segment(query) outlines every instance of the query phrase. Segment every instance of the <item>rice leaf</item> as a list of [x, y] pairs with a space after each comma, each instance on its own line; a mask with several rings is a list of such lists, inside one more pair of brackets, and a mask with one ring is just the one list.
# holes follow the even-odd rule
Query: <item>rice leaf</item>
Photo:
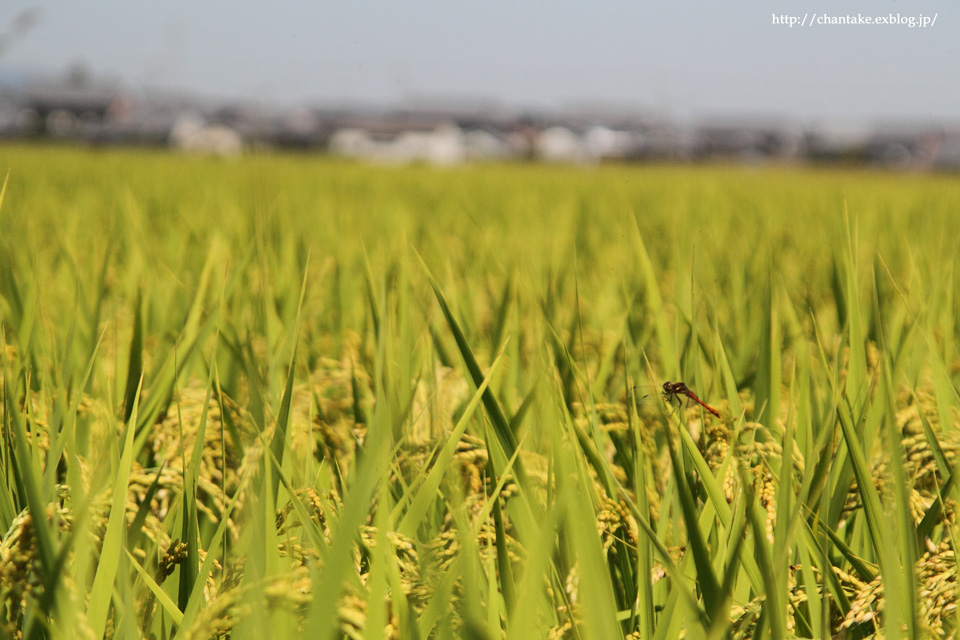
[[102, 637], [106, 628], [108, 612], [110, 606], [122, 550], [124, 549], [125, 513], [128, 481], [133, 460], [134, 438], [140, 394], [143, 378], [141, 374], [132, 401], [130, 415], [126, 426], [124, 440], [114, 475], [112, 503], [109, 512], [101, 555], [90, 594], [90, 603], [87, 614], [90, 626], [96, 637]]
[[143, 372], [143, 321], [142, 316], [143, 298], [141, 290], [138, 294], [134, 310], [134, 316], [133, 329], [128, 358], [128, 367], [124, 399], [122, 419], [124, 423], [128, 423], [132, 414], [136, 394], [140, 385], [140, 379]]
[[[484, 376], [464, 335], [450, 309], [438, 283], [430, 272], [426, 264], [418, 254], [422, 265], [453, 335], [474, 385], [478, 388], [483, 382]], [[482, 396], [485, 409], [493, 427], [495, 435], [509, 457], [517, 450], [517, 442], [515, 434], [510, 430], [509, 424], [495, 396], [491, 390], [487, 389]], [[522, 465], [518, 459], [516, 471], [519, 477], [523, 477]]]

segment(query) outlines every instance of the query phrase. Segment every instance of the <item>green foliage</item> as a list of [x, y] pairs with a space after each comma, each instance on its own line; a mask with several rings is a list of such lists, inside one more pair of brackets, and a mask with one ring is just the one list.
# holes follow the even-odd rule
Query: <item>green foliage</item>
[[[320, 158], [261, 154], [228, 161], [150, 152], [3, 147], [0, 170], [10, 169], [0, 203], [0, 636], [26, 638], [614, 638], [951, 637], [957, 629], [955, 548], [960, 431], [960, 299], [954, 291], [960, 183], [955, 177], [770, 168], [619, 166], [569, 168], [523, 165], [372, 167]], [[681, 379], [722, 415], [662, 401], [661, 384]]]

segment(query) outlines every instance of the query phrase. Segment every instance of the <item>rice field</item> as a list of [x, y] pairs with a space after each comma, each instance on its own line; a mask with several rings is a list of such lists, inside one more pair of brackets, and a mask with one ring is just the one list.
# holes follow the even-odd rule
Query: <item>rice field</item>
[[[488, 639], [947, 638], [957, 631], [957, 467], [960, 457], [960, 305], [955, 278], [960, 264], [960, 180], [955, 176], [793, 168], [491, 165], [452, 168], [367, 166], [315, 157], [258, 154], [229, 161], [143, 151], [0, 146], [0, 170], [8, 171], [0, 208], [0, 638], [207, 638]], [[658, 393], [669, 381], [686, 383], [719, 415]]]

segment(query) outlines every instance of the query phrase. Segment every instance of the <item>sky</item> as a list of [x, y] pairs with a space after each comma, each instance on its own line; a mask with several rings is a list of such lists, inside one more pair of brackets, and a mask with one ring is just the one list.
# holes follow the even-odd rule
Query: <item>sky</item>
[[[396, 2], [357, 0], [347, 2], [278, 0], [270, 3], [171, 0], [149, 3], [103, 0], [31, 2], [4, 0], [0, 6], [0, 79], [33, 72], [60, 73], [79, 64], [132, 90], [157, 88], [188, 92], [215, 99], [238, 98], [283, 107], [348, 104], [406, 105], [427, 103], [486, 104], [515, 109], [548, 109], [607, 106], [637, 109], [675, 119], [758, 118], [810, 121], [960, 121], [960, 4], [946, 0], [735, 0], [720, 2], [677, 0], [654, 7], [640, 1], [490, 0], [469, 3], [447, 0]], [[840, 16], [937, 18], [926, 28], [883, 24], [825, 25], [814, 21]], [[32, 8], [33, 24], [17, 32], [15, 17]], [[775, 16], [808, 20], [806, 26], [775, 24]]]

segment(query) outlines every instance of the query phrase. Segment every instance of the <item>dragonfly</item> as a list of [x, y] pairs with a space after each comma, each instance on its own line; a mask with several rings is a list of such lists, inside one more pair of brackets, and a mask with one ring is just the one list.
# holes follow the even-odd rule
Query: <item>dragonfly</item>
[[663, 387], [663, 395], [669, 402], [674, 399], [678, 399], [681, 395], [686, 397], [698, 404], [718, 418], [721, 418], [720, 413], [715, 409], [704, 402], [682, 381], [676, 382], [664, 382]]
[[[721, 415], [717, 410], [700, 399], [695, 392], [691, 389], [682, 381], [662, 383], [661, 392], [664, 398], [668, 403], [672, 404], [676, 401], [682, 401], [681, 396], [685, 397], [689, 402], [698, 404], [706, 410], [715, 416], [722, 419]], [[649, 388], [651, 392], [657, 387], [654, 386], [641, 385], [633, 388], [636, 389], [643, 387]], [[644, 394], [638, 401], [648, 397]]]

